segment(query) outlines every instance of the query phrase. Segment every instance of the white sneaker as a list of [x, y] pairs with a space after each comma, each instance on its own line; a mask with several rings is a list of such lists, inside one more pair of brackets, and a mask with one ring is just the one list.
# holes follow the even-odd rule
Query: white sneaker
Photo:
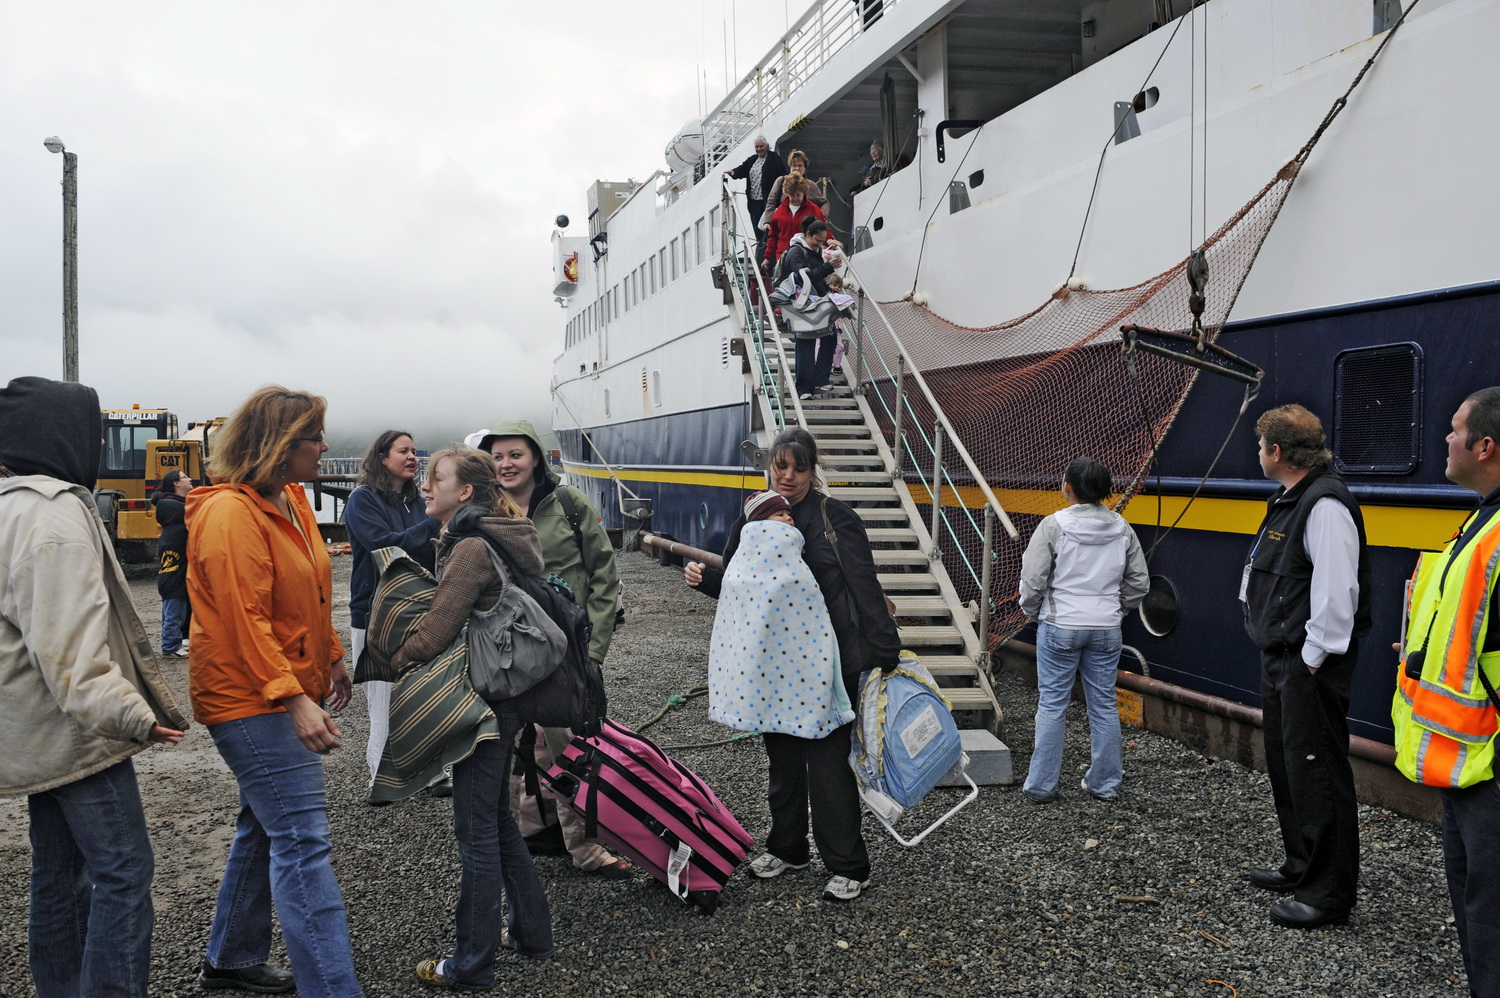
[[184, 645], [174, 652], [168, 657], [189, 658], [190, 656], [189, 649]]
[[868, 881], [861, 882], [842, 876], [834, 876], [827, 884], [823, 893], [823, 898], [828, 900], [843, 901], [851, 901], [859, 897], [863, 887], [867, 885]]
[[1089, 794], [1099, 800], [1108, 801], [1114, 800], [1118, 797], [1118, 793], [1100, 794], [1093, 791], [1088, 787], [1086, 778], [1080, 779], [1080, 787]]
[[831, 384], [827, 384], [823, 385], [817, 386], [816, 391], [821, 392], [831, 392], [835, 390], [835, 386]]
[[800, 394], [799, 398], [804, 401], [813, 399], [813, 394], [809, 392], [805, 392]]
[[749, 871], [753, 876], [763, 879], [773, 878], [787, 872], [806, 869], [810, 863], [794, 864], [786, 862], [767, 852], [758, 857], [749, 866]]

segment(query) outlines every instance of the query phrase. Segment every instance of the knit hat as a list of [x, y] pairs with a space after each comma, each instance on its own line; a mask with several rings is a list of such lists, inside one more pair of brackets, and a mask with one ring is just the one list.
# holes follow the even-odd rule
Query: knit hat
[[791, 507], [785, 498], [776, 492], [767, 490], [752, 495], [745, 505], [745, 514], [747, 522], [754, 522], [767, 519], [774, 513], [782, 511], [790, 512]]

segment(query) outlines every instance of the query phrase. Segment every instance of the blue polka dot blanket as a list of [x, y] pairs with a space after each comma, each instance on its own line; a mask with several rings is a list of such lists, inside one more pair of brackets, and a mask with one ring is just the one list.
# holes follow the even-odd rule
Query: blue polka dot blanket
[[824, 737], [854, 718], [841, 677], [837, 643], [820, 588], [802, 557], [804, 537], [793, 525], [771, 520], [751, 522], [742, 529], [739, 545], [725, 571], [713, 632], [709, 660], [709, 718], [738, 730], [781, 733], [806, 738]]

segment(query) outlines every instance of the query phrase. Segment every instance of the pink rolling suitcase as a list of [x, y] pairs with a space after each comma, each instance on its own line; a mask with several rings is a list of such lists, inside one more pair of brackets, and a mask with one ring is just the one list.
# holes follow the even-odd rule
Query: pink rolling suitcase
[[717, 908], [722, 890], [755, 841], [699, 777], [644, 737], [607, 718], [599, 735], [576, 739], [541, 780], [585, 820], [586, 830], [648, 871], [680, 898], [708, 914]]

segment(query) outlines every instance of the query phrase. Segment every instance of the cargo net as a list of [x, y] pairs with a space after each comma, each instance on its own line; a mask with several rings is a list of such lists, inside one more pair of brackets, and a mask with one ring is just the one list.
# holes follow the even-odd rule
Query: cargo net
[[[1021, 535], [1013, 542], [996, 524], [991, 599], [991, 643], [1013, 636], [1027, 623], [1018, 606], [1017, 588], [1023, 551], [1040, 519], [1065, 505], [1059, 491], [1062, 475], [1071, 458], [1089, 454], [1113, 472], [1113, 508], [1122, 511], [1147, 475], [1155, 449], [1178, 415], [1198, 372], [1171, 359], [1135, 352], [1132, 364], [1123, 356], [1121, 326], [1131, 324], [1178, 332], [1190, 331], [1188, 259], [1135, 287], [1108, 291], [1062, 290], [1034, 312], [987, 329], [960, 327], [907, 300], [880, 304], [900, 338], [908, 366], [918, 368], [963, 444]], [[1294, 161], [1202, 244], [1209, 268], [1201, 321], [1204, 339], [1211, 343], [1217, 336], [1294, 181], [1298, 169]], [[984, 497], [951, 447], [944, 448], [947, 478], [939, 495], [946, 525], [939, 537], [945, 565], [964, 603], [979, 599]], [[933, 412], [911, 376], [907, 376], [902, 434], [907, 441], [902, 472], [930, 528], [932, 459]], [[892, 437], [898, 350], [883, 322], [867, 313], [866, 369], [871, 406], [888, 440]]]

